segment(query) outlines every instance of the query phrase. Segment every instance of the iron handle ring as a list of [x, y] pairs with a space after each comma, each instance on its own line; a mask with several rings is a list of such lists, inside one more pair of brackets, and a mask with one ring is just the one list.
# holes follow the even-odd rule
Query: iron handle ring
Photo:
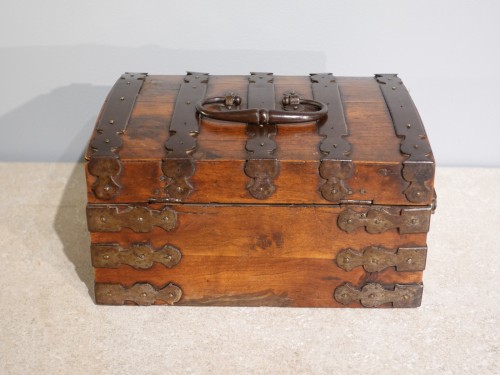
[[[238, 122], [250, 124], [295, 124], [307, 122], [319, 121], [327, 115], [328, 109], [327, 105], [318, 101], [306, 99], [300, 99], [300, 105], [309, 105], [317, 108], [317, 111], [296, 112], [280, 110], [256, 109], [258, 108], [229, 111], [218, 111], [209, 109], [205, 107], [206, 105], [223, 104], [228, 105], [227, 97], [213, 97], [200, 100], [196, 105], [197, 112], [208, 118], [224, 121], [233, 122]], [[233, 103], [236, 105], [242, 102], [240, 96], [233, 96]]]

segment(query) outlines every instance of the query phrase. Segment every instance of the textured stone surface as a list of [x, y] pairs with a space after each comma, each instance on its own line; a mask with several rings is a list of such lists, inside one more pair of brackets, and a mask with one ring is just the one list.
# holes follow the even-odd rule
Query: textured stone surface
[[438, 210], [432, 218], [423, 301], [421, 308], [405, 310], [179, 307], [118, 307], [96, 306], [92, 299], [93, 292], [88, 235], [86, 231], [83, 166], [72, 164], [0, 164], [0, 263], [0, 374], [164, 374], [219, 374], [240, 373], [263, 374], [401, 373], [422, 374], [499, 374], [500, 289], [498, 283], [500, 256], [500, 169], [439, 168], [437, 172]]

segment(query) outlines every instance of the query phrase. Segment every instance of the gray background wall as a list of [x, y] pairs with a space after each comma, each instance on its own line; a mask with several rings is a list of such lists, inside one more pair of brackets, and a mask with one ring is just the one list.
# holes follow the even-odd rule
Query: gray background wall
[[371, 75], [377, 72], [398, 72], [408, 87], [424, 121], [439, 165], [472, 166], [500, 166], [500, 1], [472, 1], [403, 1], [261, 1], [140, 1], [123, 0], [117, 1], [17, 0], [3, 3], [0, 18], [0, 65], [2, 88], [0, 104], [0, 161], [75, 161], [80, 158], [101, 104], [114, 81], [125, 71], [142, 71], [159, 74], [184, 74], [185, 70], [205, 71], [215, 74], [246, 74], [250, 71], [272, 71], [276, 74], [303, 74], [326, 71], [339, 75]]

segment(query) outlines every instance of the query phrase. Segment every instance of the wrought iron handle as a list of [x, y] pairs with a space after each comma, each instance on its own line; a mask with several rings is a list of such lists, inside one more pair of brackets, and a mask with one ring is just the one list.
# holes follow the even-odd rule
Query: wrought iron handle
[[256, 108], [230, 111], [219, 111], [207, 109], [204, 105], [223, 104], [227, 107], [236, 106], [241, 103], [241, 97], [232, 95], [224, 97], [214, 97], [201, 100], [196, 104], [196, 110], [202, 115], [209, 118], [219, 120], [233, 122], [239, 122], [253, 124], [291, 124], [316, 121], [320, 120], [327, 115], [328, 109], [327, 105], [317, 101], [306, 99], [300, 99], [295, 103], [291, 103], [291, 96], [287, 96], [282, 100], [283, 105], [297, 104], [298, 105], [309, 105], [317, 108], [317, 111], [291, 112], [293, 111], [260, 109]]

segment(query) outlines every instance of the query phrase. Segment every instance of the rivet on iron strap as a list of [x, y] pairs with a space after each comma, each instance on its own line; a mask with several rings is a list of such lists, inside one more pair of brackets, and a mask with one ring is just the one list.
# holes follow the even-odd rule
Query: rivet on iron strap
[[405, 181], [409, 182], [409, 186], [404, 191], [407, 200], [413, 203], [431, 203], [433, 196], [433, 189], [428, 185], [434, 176], [434, 161], [431, 148], [427, 138], [423, 124], [415, 106], [406, 88], [399, 77], [395, 74], [376, 74], [375, 77], [379, 85], [392, 118], [396, 134], [402, 139], [400, 147], [401, 152], [408, 156], [403, 165], [402, 175]]
[[109, 200], [118, 194], [120, 187], [116, 177], [121, 173], [121, 165], [119, 159], [118, 150], [122, 147], [123, 143], [120, 136], [125, 132], [136, 100], [147, 74], [148, 73], [125, 73], [118, 80], [113, 87], [107, 99], [101, 115], [96, 126], [97, 134], [90, 144], [91, 150], [90, 160], [88, 164], [89, 173], [97, 178], [95, 182], [92, 186], [92, 190], [97, 198], [105, 200]]
[[164, 190], [166, 194], [166, 201], [183, 201], [191, 194], [194, 189], [189, 179], [195, 173], [195, 165], [191, 155], [196, 151], [196, 137], [199, 132], [199, 120], [195, 106], [198, 101], [204, 98], [207, 89], [208, 77], [208, 73], [200, 73], [188, 72], [181, 85], [174, 109], [169, 129], [171, 135], [165, 144], [167, 153], [162, 162], [162, 171], [167, 178], [167, 184]]
[[[247, 185], [247, 189], [252, 196], [257, 199], [265, 199], [271, 196], [275, 192], [276, 188], [273, 182], [279, 171], [279, 164], [278, 159], [274, 156], [277, 146], [273, 138], [277, 132], [277, 124], [260, 123], [262, 124], [247, 124], [247, 132], [251, 138], [246, 142], [247, 158], [244, 169], [247, 176], [251, 178], [251, 182]], [[275, 95], [273, 79], [273, 73], [252, 73], [248, 77], [249, 81], [248, 92], [248, 108], [260, 108], [270, 110], [275, 109]]]
[[348, 136], [348, 131], [338, 86], [334, 76], [330, 73], [325, 73], [321, 74], [311, 74], [312, 88], [314, 99], [327, 104], [328, 108], [327, 119], [319, 122], [319, 133], [323, 138], [319, 146], [322, 156], [319, 168], [319, 174], [326, 181], [320, 186], [320, 191], [324, 199], [333, 202], [339, 202], [347, 196], [353, 193], [346, 181], [353, 175], [354, 169], [353, 163], [349, 156], [351, 149], [351, 144], [344, 138]]

